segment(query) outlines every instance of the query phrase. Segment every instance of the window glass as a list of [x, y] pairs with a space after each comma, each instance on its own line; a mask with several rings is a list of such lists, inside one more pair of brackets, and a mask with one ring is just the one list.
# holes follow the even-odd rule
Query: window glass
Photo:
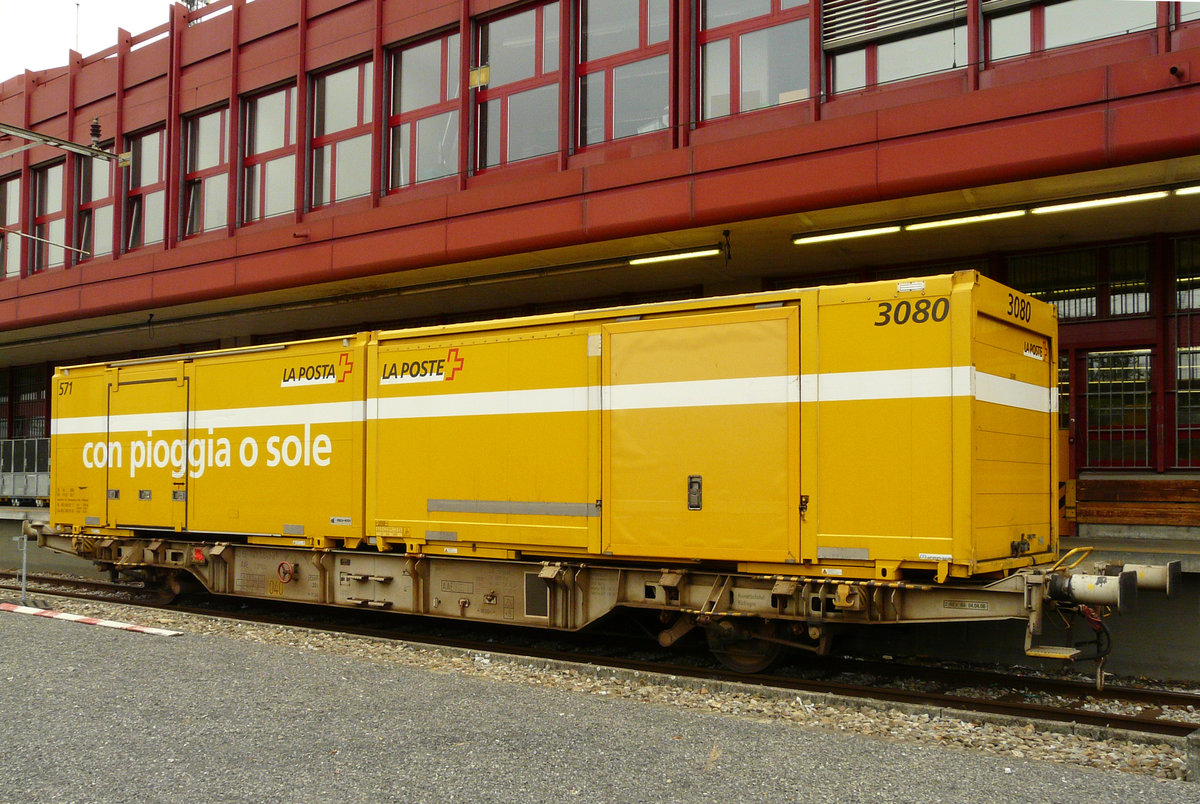
[[194, 171], [213, 167], [223, 162], [221, 147], [222, 124], [224, 119], [224, 114], [222, 110], [194, 118], [189, 121], [189, 136], [188, 171]]
[[[316, 81], [314, 93], [314, 136], [321, 136], [353, 127], [358, 125], [359, 95], [359, 78], [360, 70], [357, 65], [340, 71], [318, 77]], [[431, 85], [436, 89], [438, 82], [435, 78]], [[437, 74], [440, 79], [440, 68]]]
[[293, 101], [290, 105], [294, 113], [295, 107], [294, 98], [295, 88], [291, 87], [252, 99], [247, 103], [248, 121], [247, 155], [255, 155], [278, 149], [292, 143], [291, 126], [286, 113], [288, 101]]
[[458, 171], [458, 111], [449, 111], [441, 114], [422, 119], [417, 122], [416, 139], [417, 145], [416, 181], [424, 181], [451, 175]]
[[91, 235], [92, 247], [91, 252], [92, 256], [100, 256], [110, 254], [112, 250], [113, 208], [110, 204], [93, 209], [91, 219]]
[[731, 111], [730, 100], [730, 39], [721, 39], [702, 46], [701, 61], [701, 79], [703, 96], [702, 113], [704, 119], [711, 119], [728, 115]]
[[669, 6], [667, 0], [648, 0], [647, 8], [648, 18], [648, 29], [647, 44], [654, 44], [668, 41], [670, 32], [669, 25]]
[[864, 48], [837, 53], [833, 58], [833, 87], [835, 93], [864, 88], [866, 84], [866, 61]]
[[605, 141], [605, 90], [607, 73], [603, 71], [586, 75], [581, 78], [581, 89], [579, 98], [581, 126], [581, 144], [588, 145]]
[[[458, 170], [458, 111], [454, 102], [459, 92], [459, 34], [450, 34], [397, 53], [398, 69], [394, 69], [393, 114], [390, 120], [391, 130], [389, 188], [394, 189], [418, 182], [455, 174]], [[445, 83], [440, 79], [445, 70]]]
[[228, 187], [227, 162], [222, 141], [226, 122], [226, 109], [221, 109], [193, 117], [186, 121], [186, 157], [187, 171], [184, 178], [184, 235], [189, 236], [225, 227], [227, 218], [227, 195]]
[[1130, 31], [1151, 29], [1156, 25], [1156, 2], [1131, 2], [1127, 0], [1066, 0], [1066, 2], [1047, 4], [1044, 9], [1045, 21], [1045, 45], [1048, 49], [1122, 34]]
[[489, 86], [498, 86], [534, 76], [536, 27], [536, 10], [531, 10], [487, 23], [485, 36], [486, 62], [490, 69]]
[[560, 29], [559, 6], [554, 3], [543, 7], [543, 29], [544, 33], [543, 48], [543, 72], [552, 72], [558, 69], [560, 42]]
[[145, 195], [145, 223], [146, 227], [144, 243], [149, 244], [162, 242], [165, 223], [165, 192], [160, 190]]
[[554, 152], [558, 149], [558, 88], [557, 83], [512, 95], [509, 99], [508, 161], [514, 161]]
[[878, 82], [883, 83], [964, 66], [967, 59], [967, 31], [965, 25], [908, 37], [880, 44], [877, 48]]
[[808, 5], [808, 0], [781, 0], [781, 8], [786, 10], [786, 9], [802, 7]]
[[665, 129], [668, 124], [668, 56], [664, 55], [613, 68], [613, 138], [619, 138]]
[[1184, 22], [1200, 19], [1200, 2], [1180, 2], [1179, 21]]
[[460, 85], [460, 39], [458, 34], [452, 34], [446, 38], [447, 46], [446, 97], [448, 100], [458, 98]]
[[400, 57], [401, 64], [400, 81], [394, 85], [394, 96], [398, 99], [398, 103], [394, 99], [394, 110], [404, 113], [441, 102], [440, 88], [442, 72], [442, 41], [441, 39], [403, 50]]
[[285, 157], [265, 163], [265, 199], [263, 207], [263, 216], [268, 217], [293, 211], [295, 188], [295, 158], [293, 154]]
[[[0, 181], [0, 226], [6, 229], [18, 230], [20, 224], [20, 180], [18, 176]], [[5, 278], [15, 278], [20, 276], [20, 237], [14, 234], [0, 232], [0, 253]]]
[[370, 190], [371, 140], [369, 134], [337, 142], [335, 150], [337, 174], [336, 196], [335, 201], [358, 197], [369, 194]]
[[137, 137], [132, 140], [130, 178], [130, 185], [135, 188], [151, 185], [157, 183], [161, 180], [161, 160], [160, 155], [161, 131], [156, 131]]
[[485, 140], [486, 165], [495, 165], [500, 164], [501, 160], [500, 142], [501, 138], [501, 99], [497, 98], [487, 101], [480, 109], [479, 125], [481, 138]]
[[604, 58], [639, 47], [640, 12], [638, 0], [582, 0], [582, 40], [580, 52], [581, 61], [590, 61]]
[[732, 23], [763, 15], [770, 12], [771, 0], [703, 0], [701, 10], [701, 30], [708, 30]]
[[36, 211], [38, 216], [62, 212], [62, 196], [63, 164], [60, 163], [46, 168], [35, 169], [35, 174], [37, 178], [36, 201]]
[[995, 60], [1031, 53], [1031, 12], [1027, 9], [1019, 12], [990, 18], [988, 24], [990, 35], [990, 59]]
[[741, 86], [740, 111], [746, 111], [801, 100], [808, 97], [808, 21], [801, 20], [745, 34], [741, 38]]
[[87, 197], [81, 197], [81, 201], [93, 201], [107, 198], [110, 194], [111, 166], [109, 161], [105, 159], [98, 159], [86, 158], [81, 161], [81, 167], [84, 172], [85, 180], [80, 184]]
[[411, 124], [405, 122], [399, 126], [393, 127], [392, 132], [390, 161], [390, 187], [395, 188], [405, 186], [410, 183], [410, 160], [411, 154], [410, 150]]

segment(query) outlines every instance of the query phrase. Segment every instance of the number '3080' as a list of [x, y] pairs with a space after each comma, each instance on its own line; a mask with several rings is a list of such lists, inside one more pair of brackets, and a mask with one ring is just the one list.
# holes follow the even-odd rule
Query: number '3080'
[[890, 302], [880, 302], [877, 311], [879, 318], [874, 322], [874, 326], [885, 326], [890, 324], [901, 325], [910, 323], [919, 324], [931, 321], [936, 322], [941, 322], [947, 317], [949, 310], [949, 298], [942, 297], [934, 300], [923, 298], [919, 299], [915, 302], [904, 300], [894, 303]]

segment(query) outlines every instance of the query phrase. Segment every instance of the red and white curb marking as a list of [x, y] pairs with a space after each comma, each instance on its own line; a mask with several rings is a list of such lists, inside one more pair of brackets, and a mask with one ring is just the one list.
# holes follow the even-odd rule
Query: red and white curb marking
[[119, 629], [162, 636], [172, 636], [181, 634], [182, 632], [159, 628], [143, 626], [115, 621], [95, 618], [55, 611], [6, 603], [0, 603], [0, 611], [4, 611], [21, 614], [27, 614], [49, 618]]

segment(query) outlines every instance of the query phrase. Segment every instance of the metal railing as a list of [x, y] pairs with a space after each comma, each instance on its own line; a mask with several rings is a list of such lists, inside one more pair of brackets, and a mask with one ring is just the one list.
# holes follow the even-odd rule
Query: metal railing
[[50, 440], [46, 438], [29, 438], [25, 439], [0, 439], [0, 498], [18, 505], [22, 501], [46, 500], [49, 496], [50, 482]]

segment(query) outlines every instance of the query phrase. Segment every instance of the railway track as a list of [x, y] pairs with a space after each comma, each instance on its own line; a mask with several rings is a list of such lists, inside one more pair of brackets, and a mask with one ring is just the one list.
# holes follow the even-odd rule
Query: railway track
[[[579, 646], [554, 645], [555, 635], [537, 634], [535, 644], [520, 644], [529, 634], [501, 627], [478, 638], [431, 633], [429, 629], [407, 628], [398, 635], [395, 620], [384, 614], [351, 619], [342, 612], [304, 606], [279, 612], [267, 603], [259, 608], [246, 608], [246, 601], [204, 598], [205, 604], [164, 603], [154, 591], [133, 585], [55, 576], [29, 575], [30, 593], [107, 603], [166, 609], [174, 612], [309, 629], [389, 640], [397, 640], [485, 653], [502, 652], [521, 656], [695, 679], [737, 683], [766, 688], [935, 707], [963, 712], [1070, 723], [1155, 735], [1179, 737], [1200, 729], [1200, 722], [1172, 719], [1175, 712], [1200, 713], [1200, 694], [1117, 685], [1099, 691], [1089, 682], [970, 668], [902, 664], [834, 657], [794, 669], [793, 675], [741, 675], [669, 652], [657, 652], [653, 658], [637, 658], [612, 650], [603, 654], [588, 650], [586, 641]], [[15, 572], [0, 572], [0, 590], [19, 590]], [[1103, 710], [1107, 708], [1137, 708], [1137, 715]], [[429, 620], [404, 618], [406, 625]]]

